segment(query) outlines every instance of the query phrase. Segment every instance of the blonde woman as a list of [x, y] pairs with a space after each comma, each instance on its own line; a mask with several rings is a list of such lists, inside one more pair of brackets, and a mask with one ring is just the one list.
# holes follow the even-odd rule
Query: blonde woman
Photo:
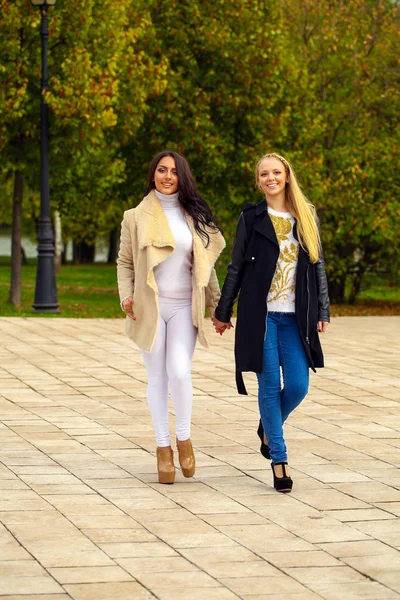
[[216, 331], [221, 334], [232, 326], [230, 322], [234, 302], [239, 292], [235, 345], [236, 379], [239, 393], [247, 394], [241, 372], [252, 371], [257, 373], [259, 387], [258, 396], [261, 419], [258, 431], [261, 441], [261, 452], [267, 458], [271, 458], [275, 489], [280, 492], [290, 492], [293, 484], [289, 471], [287, 453], [283, 432], [283, 425], [289, 415], [300, 403], [308, 392], [309, 370], [324, 366], [318, 332], [325, 332], [330, 319], [328, 289], [320, 237], [314, 208], [302, 193], [292, 167], [287, 160], [273, 152], [262, 157], [256, 165], [256, 184], [265, 197], [259, 203], [245, 208], [239, 219], [231, 261], [213, 321]]

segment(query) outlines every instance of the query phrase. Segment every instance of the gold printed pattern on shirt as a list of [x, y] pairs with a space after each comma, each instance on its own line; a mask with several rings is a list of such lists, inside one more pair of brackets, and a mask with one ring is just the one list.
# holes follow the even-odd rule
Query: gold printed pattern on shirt
[[289, 235], [292, 229], [292, 222], [290, 218], [280, 217], [270, 214], [270, 216], [280, 247], [280, 252], [274, 277], [268, 295], [268, 303], [278, 301], [285, 302], [294, 300], [295, 292], [295, 273], [297, 264], [299, 249], [299, 245], [293, 242], [289, 242]]
[[291, 220], [288, 218], [280, 217], [270, 214], [270, 218], [274, 227], [275, 232], [279, 243], [288, 239], [288, 235], [292, 228]]

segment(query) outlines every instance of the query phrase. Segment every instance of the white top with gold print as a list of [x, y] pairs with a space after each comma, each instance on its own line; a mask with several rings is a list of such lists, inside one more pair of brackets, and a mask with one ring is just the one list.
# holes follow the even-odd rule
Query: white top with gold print
[[279, 243], [280, 251], [275, 272], [267, 298], [267, 304], [268, 312], [276, 312], [295, 313], [295, 286], [297, 265], [299, 248], [299, 242], [293, 237], [293, 228], [295, 221], [294, 217], [288, 212], [277, 212], [268, 206], [268, 213], [273, 225]]

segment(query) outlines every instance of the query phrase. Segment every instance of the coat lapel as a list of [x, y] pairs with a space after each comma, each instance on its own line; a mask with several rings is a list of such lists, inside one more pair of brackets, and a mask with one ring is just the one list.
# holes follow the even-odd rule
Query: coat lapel
[[271, 220], [268, 214], [267, 207], [265, 200], [263, 200], [257, 204], [256, 209], [256, 215], [258, 219], [254, 226], [254, 230], [258, 231], [261, 234], [272, 242], [279, 247], [279, 245], [275, 231]]
[[[138, 243], [140, 249], [148, 248], [148, 284], [156, 290], [153, 272], [155, 266], [167, 258], [175, 248], [175, 242], [162, 206], [154, 191], [151, 191], [136, 208], [136, 218], [138, 225]], [[225, 241], [221, 233], [209, 230], [210, 242], [206, 249], [201, 238], [195, 229], [193, 219], [185, 212], [186, 219], [193, 237], [193, 265], [195, 272], [195, 279], [198, 287], [207, 287], [209, 282], [212, 269], [215, 263], [225, 246]]]
[[175, 242], [162, 206], [154, 191], [151, 191], [136, 208], [136, 214], [137, 222], [141, 224], [138, 228], [138, 242], [140, 250], [149, 246], [153, 246], [160, 248], [167, 246], [175, 249]]
[[194, 225], [193, 220], [190, 216], [186, 214], [186, 218], [193, 237], [193, 252], [194, 258], [193, 262], [195, 271], [196, 286], [206, 288], [209, 282], [212, 269], [215, 263], [225, 246], [225, 241], [221, 233], [217, 231], [208, 230], [210, 241], [208, 247], [204, 246], [203, 240], [196, 231]]

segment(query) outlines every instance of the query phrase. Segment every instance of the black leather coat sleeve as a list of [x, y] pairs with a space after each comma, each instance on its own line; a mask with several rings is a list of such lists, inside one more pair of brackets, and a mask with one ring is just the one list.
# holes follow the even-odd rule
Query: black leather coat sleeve
[[[328, 292], [328, 283], [325, 269], [325, 265], [323, 249], [321, 244], [320, 251], [320, 256], [319, 261], [315, 264], [316, 280], [318, 300], [318, 321], [330, 322], [330, 302]], [[321, 232], [319, 219], [316, 217], [317, 226], [320, 234]]]
[[321, 321], [330, 322], [330, 304], [328, 292], [328, 285], [327, 278], [325, 270], [325, 265], [324, 260], [322, 255], [321, 259], [315, 264], [316, 280], [317, 285], [318, 301], [318, 320]]
[[235, 238], [230, 262], [223, 286], [220, 299], [214, 315], [219, 321], [226, 323], [230, 321], [233, 311], [233, 306], [240, 289], [243, 275], [244, 259], [247, 247], [247, 232], [243, 213], [241, 213], [237, 226]]

